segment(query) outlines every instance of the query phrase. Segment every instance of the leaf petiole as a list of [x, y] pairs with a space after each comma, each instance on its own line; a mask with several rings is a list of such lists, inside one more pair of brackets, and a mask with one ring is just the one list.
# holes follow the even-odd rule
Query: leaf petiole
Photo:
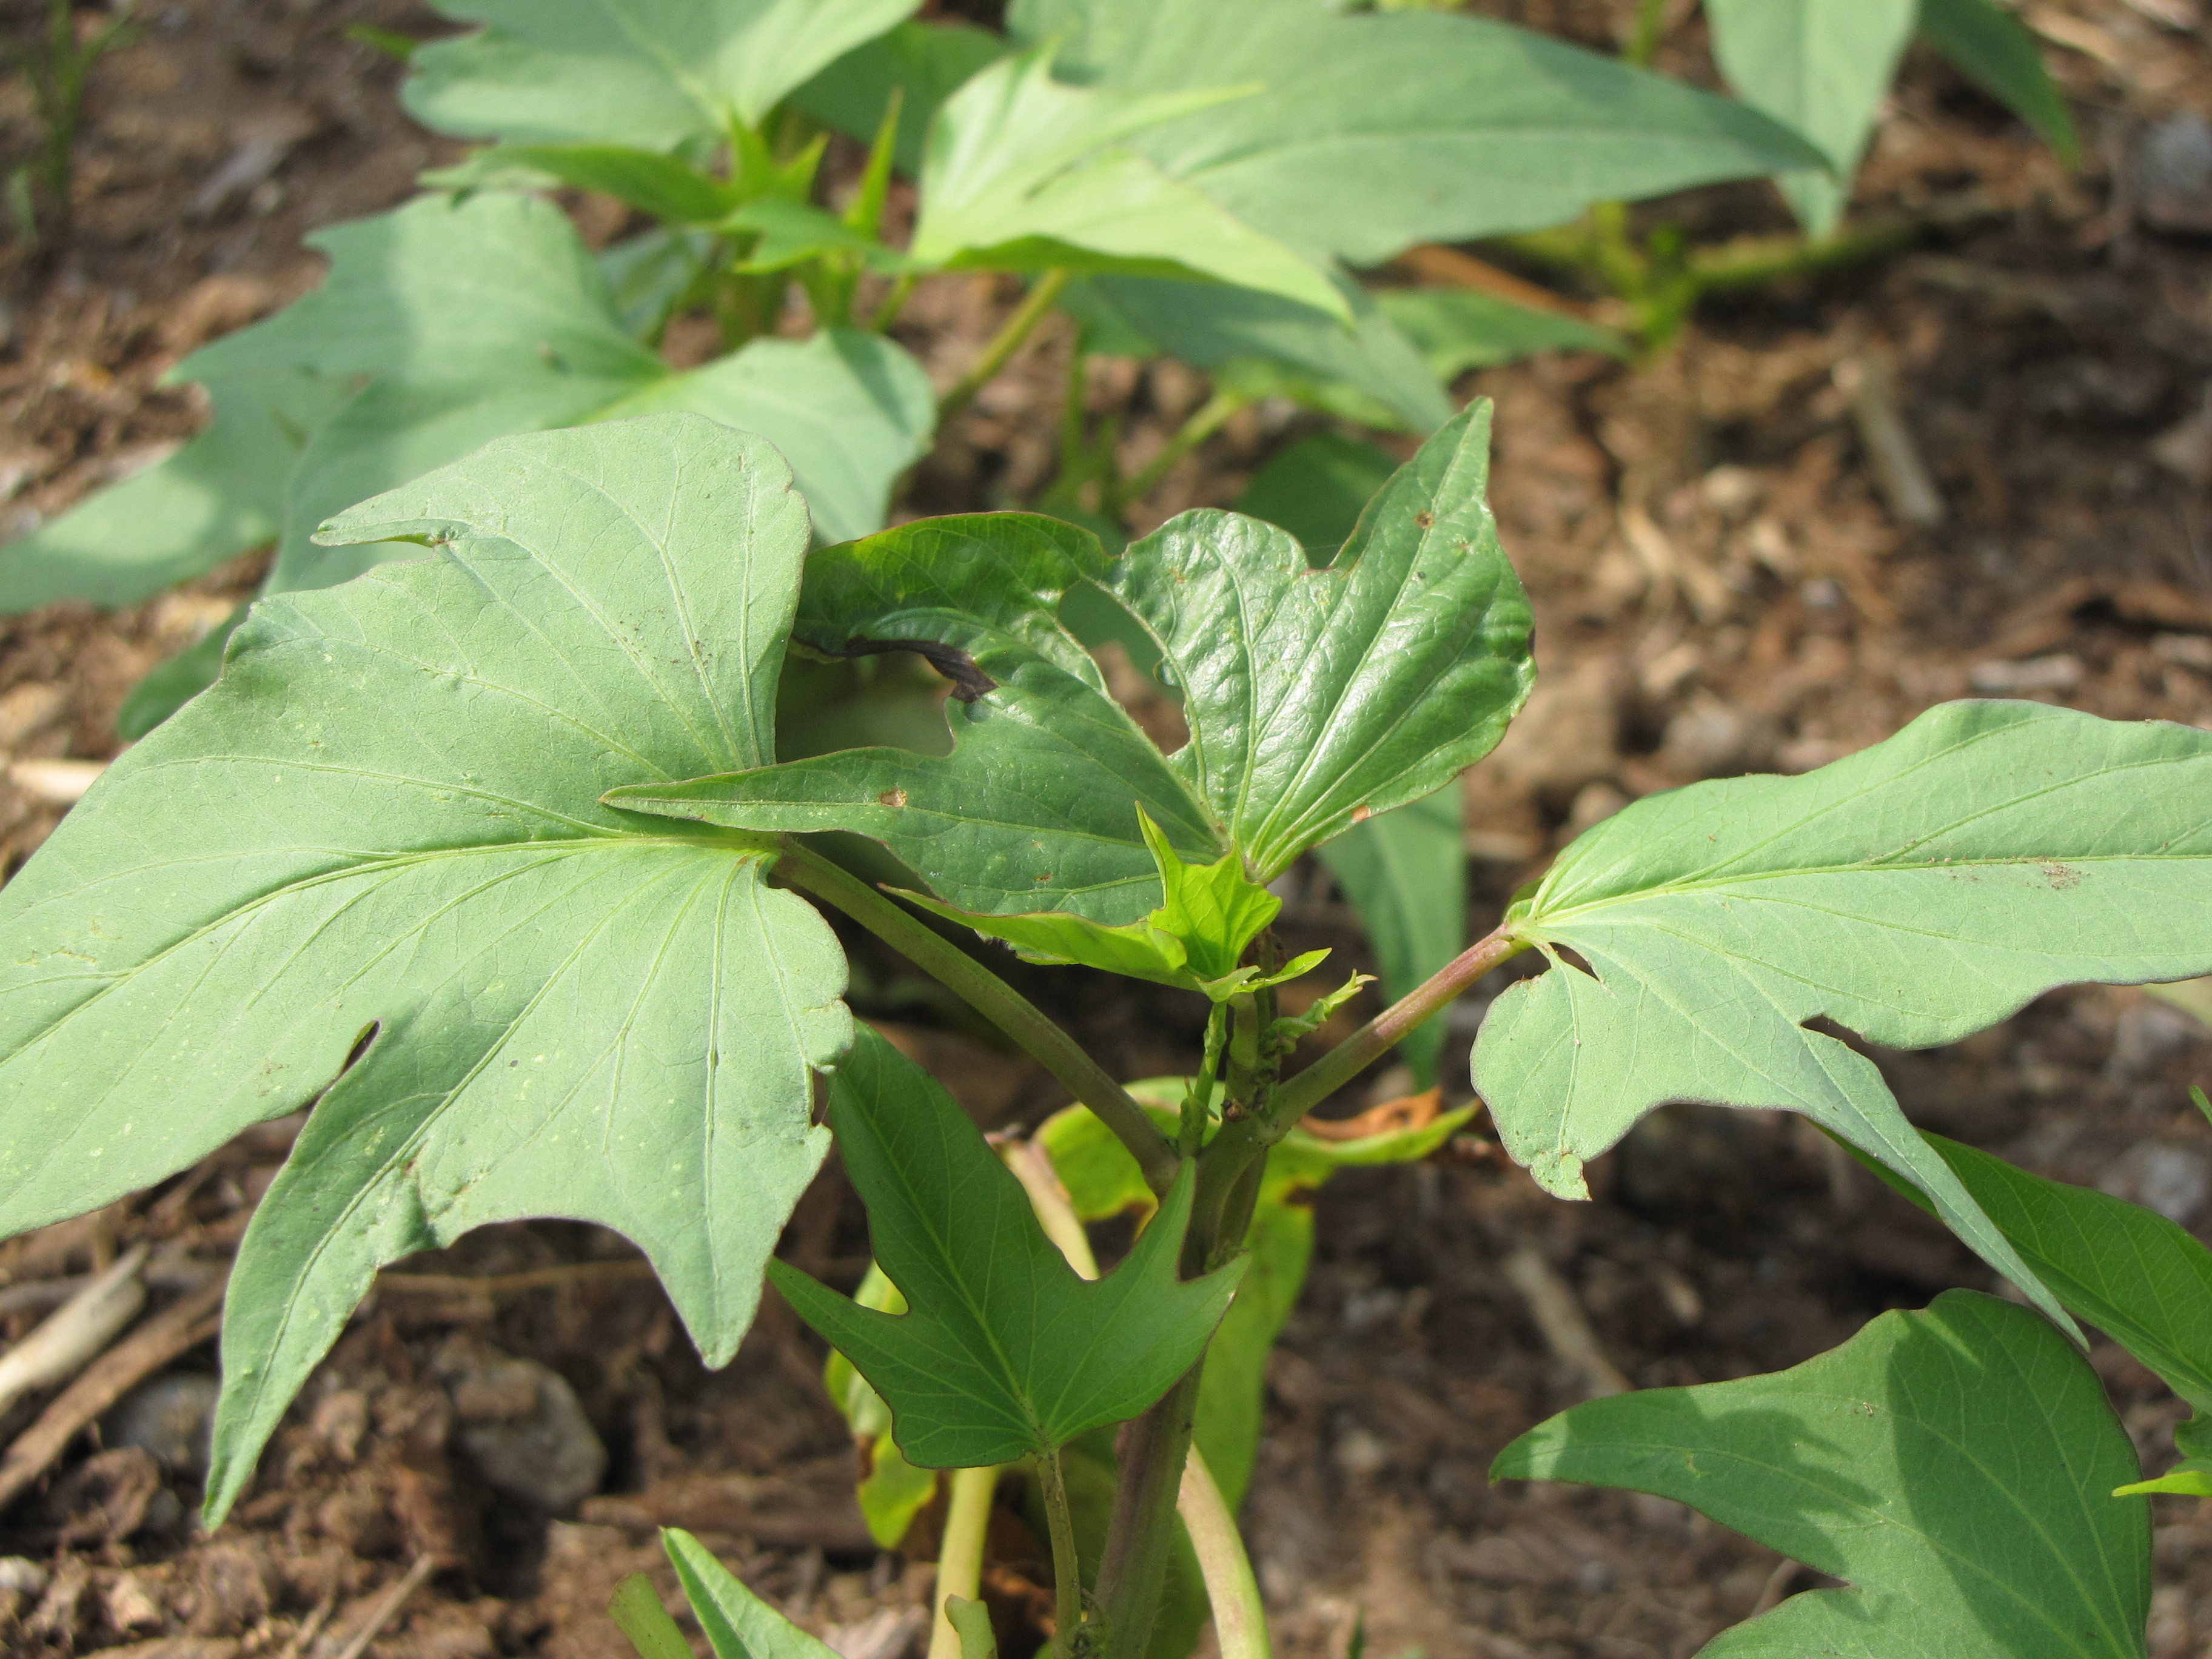
[[1132, 1154], [1154, 1194], [1165, 1195], [1182, 1161], [1133, 1097], [1053, 1021], [990, 970], [872, 888], [792, 837], [785, 837], [778, 869], [792, 884], [830, 903], [934, 976], [1024, 1048], [1115, 1133]]
[[1057, 1449], [1036, 1459], [1036, 1471], [1048, 1525], [1054, 1585], [1054, 1631], [1051, 1651], [1063, 1659], [1073, 1653], [1084, 1615], [1079, 1562], [1072, 1510], [1066, 1486], [1060, 1449]]
[[981, 389], [1004, 368], [1054, 306], [1073, 274], [1067, 268], [1056, 267], [1046, 272], [988, 344], [972, 366], [939, 402], [939, 419], [940, 425], [967, 406]]

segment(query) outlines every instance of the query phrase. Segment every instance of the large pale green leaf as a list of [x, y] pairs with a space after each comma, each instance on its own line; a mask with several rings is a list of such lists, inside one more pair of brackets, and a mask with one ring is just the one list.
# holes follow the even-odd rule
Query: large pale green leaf
[[733, 124], [755, 128], [787, 94], [850, 49], [893, 27], [914, 11], [919, 0], [437, 0], [439, 9], [456, 20], [485, 25], [478, 33], [427, 44], [415, 52], [403, 98], [410, 112], [432, 128], [463, 136], [533, 143], [594, 140], [662, 149], [690, 138], [726, 139]]
[[283, 483], [302, 446], [352, 392], [344, 380], [288, 368], [238, 374], [210, 385], [215, 416], [205, 431], [175, 453], [94, 495], [62, 516], [0, 549], [0, 614], [69, 599], [108, 605], [134, 603], [276, 538], [280, 526]]
[[[1387, 995], [1395, 1001], [1456, 958], [1468, 945], [1467, 857], [1463, 844], [1463, 801], [1457, 788], [1448, 787], [1430, 797], [1357, 824], [1317, 851], [1369, 931]], [[1398, 1043], [1398, 1052], [1422, 1087], [1433, 1085], [1446, 1034], [1443, 1020], [1433, 1018]]]
[[1746, 101], [1806, 137], [1828, 161], [1829, 167], [1784, 172], [1777, 182], [1809, 234], [1819, 238], [1832, 232], [1849, 198], [1850, 185], [1900, 58], [1919, 19], [1921, 0], [1705, 0], [1716, 58], [1730, 83]]
[[385, 566], [343, 588], [262, 601], [234, 638], [218, 686], [118, 761], [0, 897], [0, 1231], [14, 1232], [100, 1204], [193, 1162], [250, 1123], [319, 1102], [244, 1241], [229, 1293], [210, 1511], [227, 1509], [284, 1407], [384, 1262], [496, 1219], [555, 1213], [617, 1227], [647, 1252], [709, 1362], [726, 1360], [751, 1319], [762, 1263], [828, 1144], [810, 1124], [810, 1079], [848, 1041], [842, 959], [830, 931], [801, 900], [768, 888], [761, 843], [645, 821], [599, 804], [613, 784], [767, 758], [776, 682], [809, 529], [787, 470], [763, 441], [689, 416], [508, 440], [338, 520], [332, 538], [435, 543], [435, 557]]
[[1154, 1226], [1115, 1271], [1094, 1282], [1080, 1279], [1043, 1232], [1021, 1187], [945, 1090], [880, 1038], [865, 1029], [831, 1081], [831, 1121], [848, 1171], [866, 1206], [876, 1261], [904, 1297], [909, 1310], [898, 1316], [862, 1307], [781, 1261], [770, 1264], [770, 1277], [797, 1312], [845, 1355], [891, 1407], [898, 1444], [914, 1464], [935, 1468], [976, 1468], [1052, 1450], [1087, 1431], [1138, 1415], [1197, 1361], [1233, 1293], [1242, 1266], [1234, 1263], [1188, 1284], [1178, 1282], [1176, 1264], [1195, 1171], [1187, 1165]]
[[[1000, 915], [1064, 909], [1109, 924], [1131, 921], [1158, 905], [1162, 889], [1138, 830], [1140, 805], [1187, 863], [1211, 863], [1234, 848], [1255, 881], [1273, 880], [1304, 849], [1364, 818], [1433, 792], [1489, 749], [1528, 691], [1529, 611], [1484, 505], [1489, 411], [1481, 404], [1446, 427], [1376, 496], [1334, 564], [1314, 571], [1294, 539], [1272, 526], [1220, 511], [1187, 513], [1112, 558], [1073, 526], [1014, 516], [897, 530], [811, 559], [799, 637], [843, 655], [898, 642], [923, 648], [953, 677], [954, 752], [942, 758], [885, 750], [846, 751], [758, 772], [625, 793], [623, 805], [741, 828], [852, 830], [883, 840], [949, 903]], [[1181, 692], [1192, 741], [1164, 758], [1102, 688], [1087, 656], [1057, 622], [1060, 597], [1086, 574], [1128, 610], [1160, 652], [1161, 671]]]
[[1492, 1005], [1474, 1050], [1474, 1074], [1510, 1152], [1556, 1194], [1583, 1196], [1583, 1167], [1653, 1107], [1670, 1099], [1796, 1109], [1920, 1186], [1961, 1238], [2057, 1314], [2057, 1305], [1942, 1161], [1908, 1125], [1871, 1061], [1811, 1024], [1826, 1018], [1881, 1044], [1919, 1048], [1953, 1041], [2007, 1017], [2036, 994], [2065, 982], [2174, 980], [2212, 967], [2212, 826], [2202, 807], [2212, 784], [2212, 733], [2163, 723], [2121, 724], [2028, 702], [1960, 702], [1930, 710], [1889, 740], [1802, 778], [1753, 777], [1704, 783], [1642, 800], [1578, 838], [1509, 917], [1510, 928], [1555, 958], [1551, 971], [1512, 987]]
[[1173, 356], [1196, 368], [1219, 369], [1255, 359], [1297, 370], [1320, 382], [1340, 383], [1382, 405], [1405, 429], [1425, 435], [1449, 421], [1455, 408], [1419, 351], [1364, 289], [1345, 281], [1339, 288], [1354, 319], [1351, 329], [1304, 305], [1248, 289], [1139, 276], [1103, 275], [1077, 281], [1063, 295], [1062, 305], [1083, 324], [1086, 349], [1108, 355]]
[[1589, 1401], [1536, 1427], [1499, 1454], [1492, 1477], [1561, 1480], [1629, 1488], [1677, 1500], [1851, 1587], [1799, 1594], [1705, 1646], [1711, 1659], [2142, 1659], [2151, 1587], [2148, 1505], [2108, 1495], [2136, 1471], [2133, 1449], [2085, 1359], [2033, 1312], [1971, 1291], [1948, 1291], [1924, 1312], [1886, 1312], [1842, 1346], [1784, 1372], [1690, 1388], [1648, 1390]]
[[1136, 132], [1243, 95], [1249, 88], [1206, 88], [1164, 94], [1129, 94], [1067, 85], [1052, 76], [1053, 46], [1047, 46], [988, 66], [945, 102], [931, 127], [921, 179], [921, 207], [909, 251], [914, 258], [934, 265], [1036, 270], [1054, 266], [1172, 276], [1196, 276], [1278, 295], [1351, 321], [1350, 308], [1324, 272], [1281, 244], [1242, 223], [1210, 198], [1120, 143]]
[[1261, 82], [1262, 93], [1137, 134], [1132, 146], [1254, 226], [1302, 249], [1376, 264], [1420, 240], [1457, 240], [1564, 222], [1594, 201], [1644, 197], [1713, 180], [1819, 165], [1818, 152], [1755, 111], [1523, 30], [1474, 17], [1408, 12], [1348, 15], [1300, 0], [1018, 0], [1009, 13], [1013, 33], [1026, 42], [1063, 41], [1060, 66], [1071, 79], [1115, 91], [1151, 94]]
[[[264, 587], [270, 592], [333, 585], [410, 549], [396, 545], [333, 548], [316, 543], [314, 531], [332, 512], [454, 460], [498, 437], [662, 410], [690, 410], [769, 437], [794, 470], [819, 530], [830, 540], [866, 533], [881, 524], [894, 480], [926, 449], [934, 422], [933, 396], [925, 372], [901, 347], [874, 335], [826, 329], [804, 343], [766, 338], [689, 372], [673, 372], [625, 325], [602, 267], [551, 203], [489, 191], [462, 200], [422, 198], [390, 214], [336, 227], [313, 239], [332, 261], [325, 284], [276, 316], [209, 346], [179, 366], [184, 377], [305, 376], [321, 386], [366, 380], [295, 453], [257, 477], [240, 469], [225, 480], [268, 495], [283, 478], [277, 559]], [[180, 658], [136, 711], [147, 730], [212, 678]]]
[[2079, 136], [2066, 102], [2044, 64], [2041, 48], [2034, 35], [2017, 19], [1989, 0], [1919, 0], [1919, 33], [1965, 75], [2019, 115], [2070, 165], [2079, 159]]

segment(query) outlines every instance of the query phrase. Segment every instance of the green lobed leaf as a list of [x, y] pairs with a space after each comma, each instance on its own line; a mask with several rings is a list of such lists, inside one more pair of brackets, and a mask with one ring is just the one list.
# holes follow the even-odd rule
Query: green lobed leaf
[[1340, 293], [1352, 309], [1352, 329], [1307, 306], [1252, 290], [1147, 277], [1103, 275], [1077, 280], [1063, 293], [1061, 305], [1083, 325], [1085, 349], [1107, 355], [1173, 356], [1195, 368], [1223, 369], [1250, 358], [1279, 364], [1363, 394], [1395, 416], [1389, 423], [1421, 435], [1449, 422], [1455, 407], [1417, 350], [1365, 289], [1340, 278]]
[[811, 906], [765, 884], [771, 852], [757, 842], [647, 822], [599, 804], [616, 782], [764, 759], [808, 525], [787, 471], [763, 441], [687, 416], [514, 439], [341, 517], [333, 539], [409, 538], [438, 545], [435, 557], [385, 566], [343, 588], [261, 601], [234, 639], [218, 686], [118, 761], [0, 897], [0, 1232], [15, 1232], [100, 1204], [195, 1162], [249, 1124], [316, 1103], [294, 1151], [242, 1241], [227, 1304], [209, 1514], [225, 1512], [284, 1408], [384, 1263], [491, 1221], [556, 1213], [619, 1229], [646, 1251], [709, 1364], [726, 1361], [751, 1319], [762, 1264], [829, 1144], [810, 1121], [811, 1079], [849, 1041], [842, 953]]
[[[1316, 850], [1361, 919], [1375, 950], [1387, 996], [1395, 1002], [1457, 957], [1468, 945], [1467, 857], [1463, 842], [1463, 800], [1458, 790], [1449, 789], [1359, 823]], [[1442, 1018], [1431, 1018], [1400, 1042], [1396, 1050], [1421, 1088], [1434, 1085], [1446, 1033]]]
[[1070, 85], [1053, 78], [1050, 44], [986, 66], [943, 104], [930, 128], [921, 177], [921, 206], [909, 250], [912, 258], [932, 265], [1026, 270], [1055, 267], [1210, 279], [1279, 295], [1351, 322], [1350, 309], [1324, 271], [1120, 143], [1140, 131], [1243, 95], [1253, 88], [1218, 86], [1161, 94], [1132, 94]]
[[2080, 137], [2064, 98], [2051, 77], [2035, 36], [2019, 21], [1988, 0], [1919, 0], [1919, 33], [1966, 76], [2014, 112], [2045, 139], [2069, 166], [2079, 162]]
[[2035, 1313], [1974, 1292], [1952, 1291], [1923, 1312], [1886, 1312], [1839, 1347], [1780, 1374], [1595, 1399], [1552, 1419], [1506, 1447], [1491, 1476], [1583, 1481], [1671, 1498], [1851, 1587], [1802, 1593], [1718, 1637], [1700, 1651], [1714, 1659], [1832, 1655], [1856, 1659], [2017, 1659], [2025, 1655], [2142, 1659], [2151, 1590], [2148, 1506], [2111, 1499], [2112, 1486], [2136, 1473], [2133, 1448], [2083, 1357]]
[[1809, 234], [1818, 239], [1833, 233], [1849, 198], [1850, 184], [1901, 57], [1919, 18], [1920, 0], [1705, 0], [1715, 55], [1729, 83], [1747, 102], [1806, 137], [1826, 158], [1828, 167], [1783, 172], [1776, 181]]
[[176, 582], [198, 575], [226, 559], [275, 539], [280, 524], [283, 481], [305, 441], [352, 392], [343, 380], [286, 367], [216, 378], [208, 386], [215, 412], [208, 428], [175, 453], [96, 494], [59, 517], [0, 548], [0, 615], [70, 599], [107, 606], [136, 603]]
[[[937, 1471], [917, 1469], [906, 1460], [893, 1435], [890, 1408], [841, 1352], [832, 1348], [824, 1364], [824, 1389], [846, 1420], [864, 1459], [866, 1472], [856, 1487], [856, 1499], [872, 1537], [884, 1549], [896, 1549], [917, 1516], [933, 1498], [939, 1485]], [[857, 1305], [899, 1316], [908, 1311], [904, 1298], [872, 1261], [853, 1297]]]
[[[1439, 1115], [1425, 1124], [1350, 1140], [1327, 1140], [1297, 1127], [1270, 1150], [1251, 1226], [1245, 1240], [1249, 1264], [1231, 1304], [1207, 1349], [1195, 1419], [1194, 1439], [1233, 1511], [1249, 1486], [1264, 1414], [1265, 1362], [1303, 1287], [1313, 1249], [1314, 1218], [1307, 1197], [1340, 1168], [1416, 1162], [1431, 1155], [1474, 1115], [1473, 1107]], [[1094, 1222], [1131, 1212], [1149, 1215], [1156, 1202], [1127, 1149], [1091, 1113], [1078, 1105], [1053, 1115], [1036, 1131], [1080, 1219]], [[1168, 1078], [1129, 1085], [1164, 1133], [1173, 1136], [1186, 1079]]]
[[770, 1264], [771, 1279], [799, 1316], [844, 1354], [892, 1408], [897, 1443], [909, 1462], [925, 1468], [975, 1468], [1050, 1451], [1087, 1431], [1138, 1415], [1198, 1359], [1237, 1286], [1241, 1262], [1188, 1284], [1177, 1281], [1176, 1262], [1194, 1184], [1191, 1167], [1176, 1182], [1157, 1225], [1115, 1272], [1095, 1282], [1080, 1279], [1042, 1231], [1020, 1183], [984, 1144], [980, 1132], [937, 1082], [865, 1027], [831, 1081], [831, 1121], [848, 1171], [867, 1208], [874, 1257], [910, 1310], [899, 1316], [863, 1308], [781, 1261]]
[[1264, 93], [1140, 133], [1131, 143], [1173, 177], [1200, 189], [1241, 220], [1305, 252], [1330, 253], [1358, 265], [1379, 264], [1419, 240], [1456, 241], [1564, 222], [1595, 201], [1647, 197], [1698, 184], [1818, 164], [1818, 153], [1756, 111], [1529, 32], [1476, 17], [1405, 12], [1346, 15], [1323, 6], [1267, 0], [1016, 0], [1008, 23], [1019, 41], [1062, 41], [1060, 65], [1068, 77], [1114, 92], [1154, 94], [1260, 82]]
[[[1877, 1043], [1916, 1048], [1955, 1041], [2062, 983], [2175, 979], [2212, 966], [2212, 834], [2200, 807], [2212, 777], [2212, 734], [2162, 723], [2120, 724], [2031, 702], [1943, 704], [1887, 741], [1803, 777], [1721, 780], [1645, 799], [1578, 838], [1507, 919], [1513, 934], [1554, 958], [1551, 971], [1512, 987], [1492, 1005], [1474, 1049], [1474, 1075], [1510, 1152], [1554, 1194], [1584, 1196], [1582, 1168], [1654, 1106], [1673, 1099], [1796, 1109], [1918, 1185], [1964, 1241], [2060, 1318], [2057, 1304], [1943, 1162], [1908, 1125], [1872, 1061], [1810, 1024], [1825, 1017]], [[1589, 971], [1558, 959], [1572, 951]]]
[[[1114, 557], [1073, 526], [1012, 514], [901, 528], [811, 559], [798, 637], [835, 655], [916, 645], [957, 680], [948, 710], [956, 740], [949, 757], [885, 750], [844, 751], [759, 772], [624, 793], [626, 806], [755, 830], [848, 830], [881, 840], [958, 908], [1000, 915], [1060, 909], [1110, 924], [1134, 920], [1159, 902], [1159, 880], [1139, 833], [1138, 808], [1153, 818], [1183, 861], [1205, 864], [1236, 849], [1254, 882], [1272, 881], [1305, 849], [1364, 818], [1431, 793], [1490, 749], [1529, 688], [1528, 608], [1485, 504], [1489, 410], [1480, 404], [1444, 428], [1376, 496], [1334, 563], [1315, 571], [1295, 541], [1273, 527], [1218, 510], [1187, 513]], [[1156, 644], [1163, 673], [1182, 694], [1192, 741], [1164, 758], [1104, 690], [1093, 664], [1057, 619], [1061, 597], [1086, 576], [1122, 605]]]
[[715, 1659], [837, 1659], [834, 1650], [788, 1620], [753, 1593], [690, 1532], [671, 1527], [661, 1530], [662, 1544]]
[[898, 25], [915, 9], [918, 0], [437, 0], [438, 9], [457, 21], [486, 26], [474, 33], [424, 44], [413, 53], [402, 98], [410, 115], [439, 131], [521, 143], [603, 142], [660, 150], [694, 137], [725, 140], [733, 125], [756, 128], [787, 93], [852, 48]]

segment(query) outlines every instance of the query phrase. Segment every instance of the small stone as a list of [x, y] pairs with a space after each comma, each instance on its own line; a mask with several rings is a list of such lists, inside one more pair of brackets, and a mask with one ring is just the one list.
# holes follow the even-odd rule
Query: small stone
[[0, 694], [0, 750], [13, 750], [56, 720], [67, 708], [67, 694], [60, 685], [31, 681], [18, 684]]
[[107, 1622], [116, 1630], [127, 1635], [161, 1628], [165, 1619], [158, 1601], [140, 1573], [127, 1571], [118, 1577], [108, 1588], [105, 1598]]
[[2189, 233], [2212, 233], [2212, 125], [2195, 111], [2184, 110], [2154, 125], [2140, 137], [2131, 151], [2130, 167], [2141, 218], [2145, 224], [2158, 230]]
[[128, 1395], [104, 1420], [103, 1437], [108, 1444], [140, 1447], [172, 1472], [199, 1472], [207, 1467], [210, 1431], [221, 1385], [215, 1376], [202, 1373], [178, 1372], [155, 1377]]
[[1388, 1445], [1364, 1427], [1353, 1426], [1338, 1437], [1333, 1449], [1333, 1459], [1346, 1474], [1357, 1477], [1370, 1477], [1389, 1467], [1393, 1455]]
[[605, 1474], [608, 1454], [568, 1382], [533, 1360], [510, 1356], [464, 1333], [444, 1343], [433, 1363], [453, 1403], [461, 1447], [491, 1486], [554, 1512], [566, 1511], [598, 1490]]
[[311, 1428], [341, 1463], [352, 1464], [358, 1456], [360, 1444], [369, 1426], [369, 1408], [367, 1395], [359, 1389], [338, 1389], [316, 1403], [311, 1420]]
[[50, 1571], [43, 1565], [22, 1556], [0, 1557], [0, 1593], [10, 1593], [26, 1597], [35, 1597], [44, 1593], [51, 1577]]
[[2203, 1029], [2186, 1014], [2164, 1002], [2147, 999], [2127, 1008], [2118, 1020], [2106, 1068], [2106, 1075], [2116, 1082], [2130, 1082], [2146, 1076], [2171, 1057], [2183, 1051], [2204, 1035]]

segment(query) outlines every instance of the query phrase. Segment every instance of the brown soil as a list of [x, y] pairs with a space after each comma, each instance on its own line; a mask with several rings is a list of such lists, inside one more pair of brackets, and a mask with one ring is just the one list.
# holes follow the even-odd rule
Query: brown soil
[[[1468, 779], [1479, 923], [1571, 833], [1650, 790], [1753, 769], [1803, 770], [1884, 736], [1929, 703], [1976, 690], [2212, 726], [2212, 243], [2162, 229], [2130, 179], [2140, 135], [2179, 109], [2212, 115], [2212, 48], [2196, 0], [2078, 0], [2028, 6], [2083, 120], [2090, 160], [2071, 176], [1936, 63], [1913, 58], [1862, 183], [1862, 208], [1941, 214], [1949, 228], [1883, 264], [1707, 308], [1674, 353], [1643, 369], [1567, 356], [1489, 372], [1461, 389], [1498, 400], [1497, 508], [1537, 606], [1543, 689], [1512, 739]], [[389, 1273], [301, 1401], [229, 1526], [198, 1534], [192, 1456], [82, 1438], [45, 1486], [0, 1516], [0, 1548], [49, 1569], [43, 1588], [0, 1588], [0, 1643], [33, 1659], [122, 1647], [171, 1659], [339, 1654], [417, 1559], [432, 1570], [368, 1650], [377, 1656], [621, 1655], [604, 1605], [621, 1575], [654, 1564], [653, 1524], [684, 1523], [850, 1659], [914, 1653], [927, 1571], [870, 1547], [849, 1499], [850, 1444], [817, 1382], [817, 1349], [775, 1304], [728, 1370], [707, 1374], [626, 1244], [592, 1229], [545, 1224], [495, 1229]], [[1801, 1583], [1771, 1554], [1659, 1500], [1486, 1483], [1486, 1462], [1511, 1436], [1587, 1392], [1588, 1370], [1548, 1346], [1498, 1263], [1532, 1249], [1586, 1310], [1605, 1360], [1641, 1387], [1782, 1368], [1842, 1340], [1875, 1312], [1990, 1277], [1958, 1247], [1789, 1119], [1683, 1109], [1658, 1114], [1596, 1169], [1594, 1203], [1559, 1205], [1478, 1146], [1434, 1165], [1342, 1176], [1322, 1195], [1319, 1258], [1270, 1376], [1270, 1421], [1247, 1524], [1286, 1653], [1407, 1656], [1677, 1656]], [[191, 432], [201, 411], [159, 376], [184, 350], [277, 306], [315, 278], [304, 231], [392, 204], [443, 150], [397, 112], [394, 65], [344, 34], [356, 23], [426, 33], [436, 20], [404, 0], [169, 0], [95, 75], [72, 240], [60, 252], [0, 249], [0, 535], [15, 533]], [[1917, 1121], [2212, 1228], [2212, 1135], [2184, 1091], [2212, 1077], [2212, 1034], [2138, 992], [2062, 993], [1952, 1050], [1877, 1056]], [[252, 563], [112, 615], [69, 606], [0, 623], [0, 760], [106, 757], [123, 692], [251, 589]], [[162, 1190], [0, 1247], [7, 1336], [36, 1322], [40, 1285], [152, 1241], [157, 1303], [219, 1269], [289, 1142], [269, 1125]], [[596, 1493], [556, 1516], [488, 1482], [484, 1431], [514, 1376], [466, 1339], [544, 1365], [568, 1382], [610, 1455]], [[1047, 477], [1063, 339], [1048, 336], [963, 420], [915, 489], [931, 510], [1015, 501]], [[860, 951], [866, 995], [988, 1122], [1034, 1121], [1055, 1099], [1039, 1075], [981, 1043], [887, 959]], [[1128, 1075], [1184, 1067], [1195, 1036], [1184, 1010], [1042, 972], [1031, 989]], [[2178, 1659], [2212, 1644], [2212, 1508], [2160, 1500], [2152, 1654]], [[1254, 410], [1169, 478], [1146, 514], [1234, 499], [1250, 468], [1307, 416]], [[947, 279], [918, 297], [908, 339], [948, 380], [1007, 302], [988, 279]], [[1915, 528], [1878, 466], [1853, 389], [1885, 375], [1946, 517]], [[1127, 409], [1133, 461], [1156, 449], [1203, 386], [1173, 366], [1103, 374], [1097, 398]], [[832, 1277], [858, 1275], [866, 1232], [834, 1171], [793, 1220], [786, 1252]], [[2108, 1343], [2094, 1358], [2154, 1468], [2179, 1407]], [[1771, 198], [1747, 185], [1668, 205], [1706, 236], [1779, 228]], [[63, 811], [0, 769], [0, 872], [27, 856]], [[1528, 0], [1480, 8], [1602, 41], [1630, 6]], [[1287, 915], [1296, 941], [1358, 949], [1341, 902], [1316, 878]], [[26, 154], [32, 128], [22, 87], [0, 81], [0, 170]], [[1446, 1079], [1461, 1079], [1480, 998], [1455, 1011]], [[167, 1374], [187, 1402], [214, 1363], [204, 1344]], [[1693, 26], [1666, 66], [1703, 75]], [[27, 30], [41, 4], [5, 0], [5, 27]]]

